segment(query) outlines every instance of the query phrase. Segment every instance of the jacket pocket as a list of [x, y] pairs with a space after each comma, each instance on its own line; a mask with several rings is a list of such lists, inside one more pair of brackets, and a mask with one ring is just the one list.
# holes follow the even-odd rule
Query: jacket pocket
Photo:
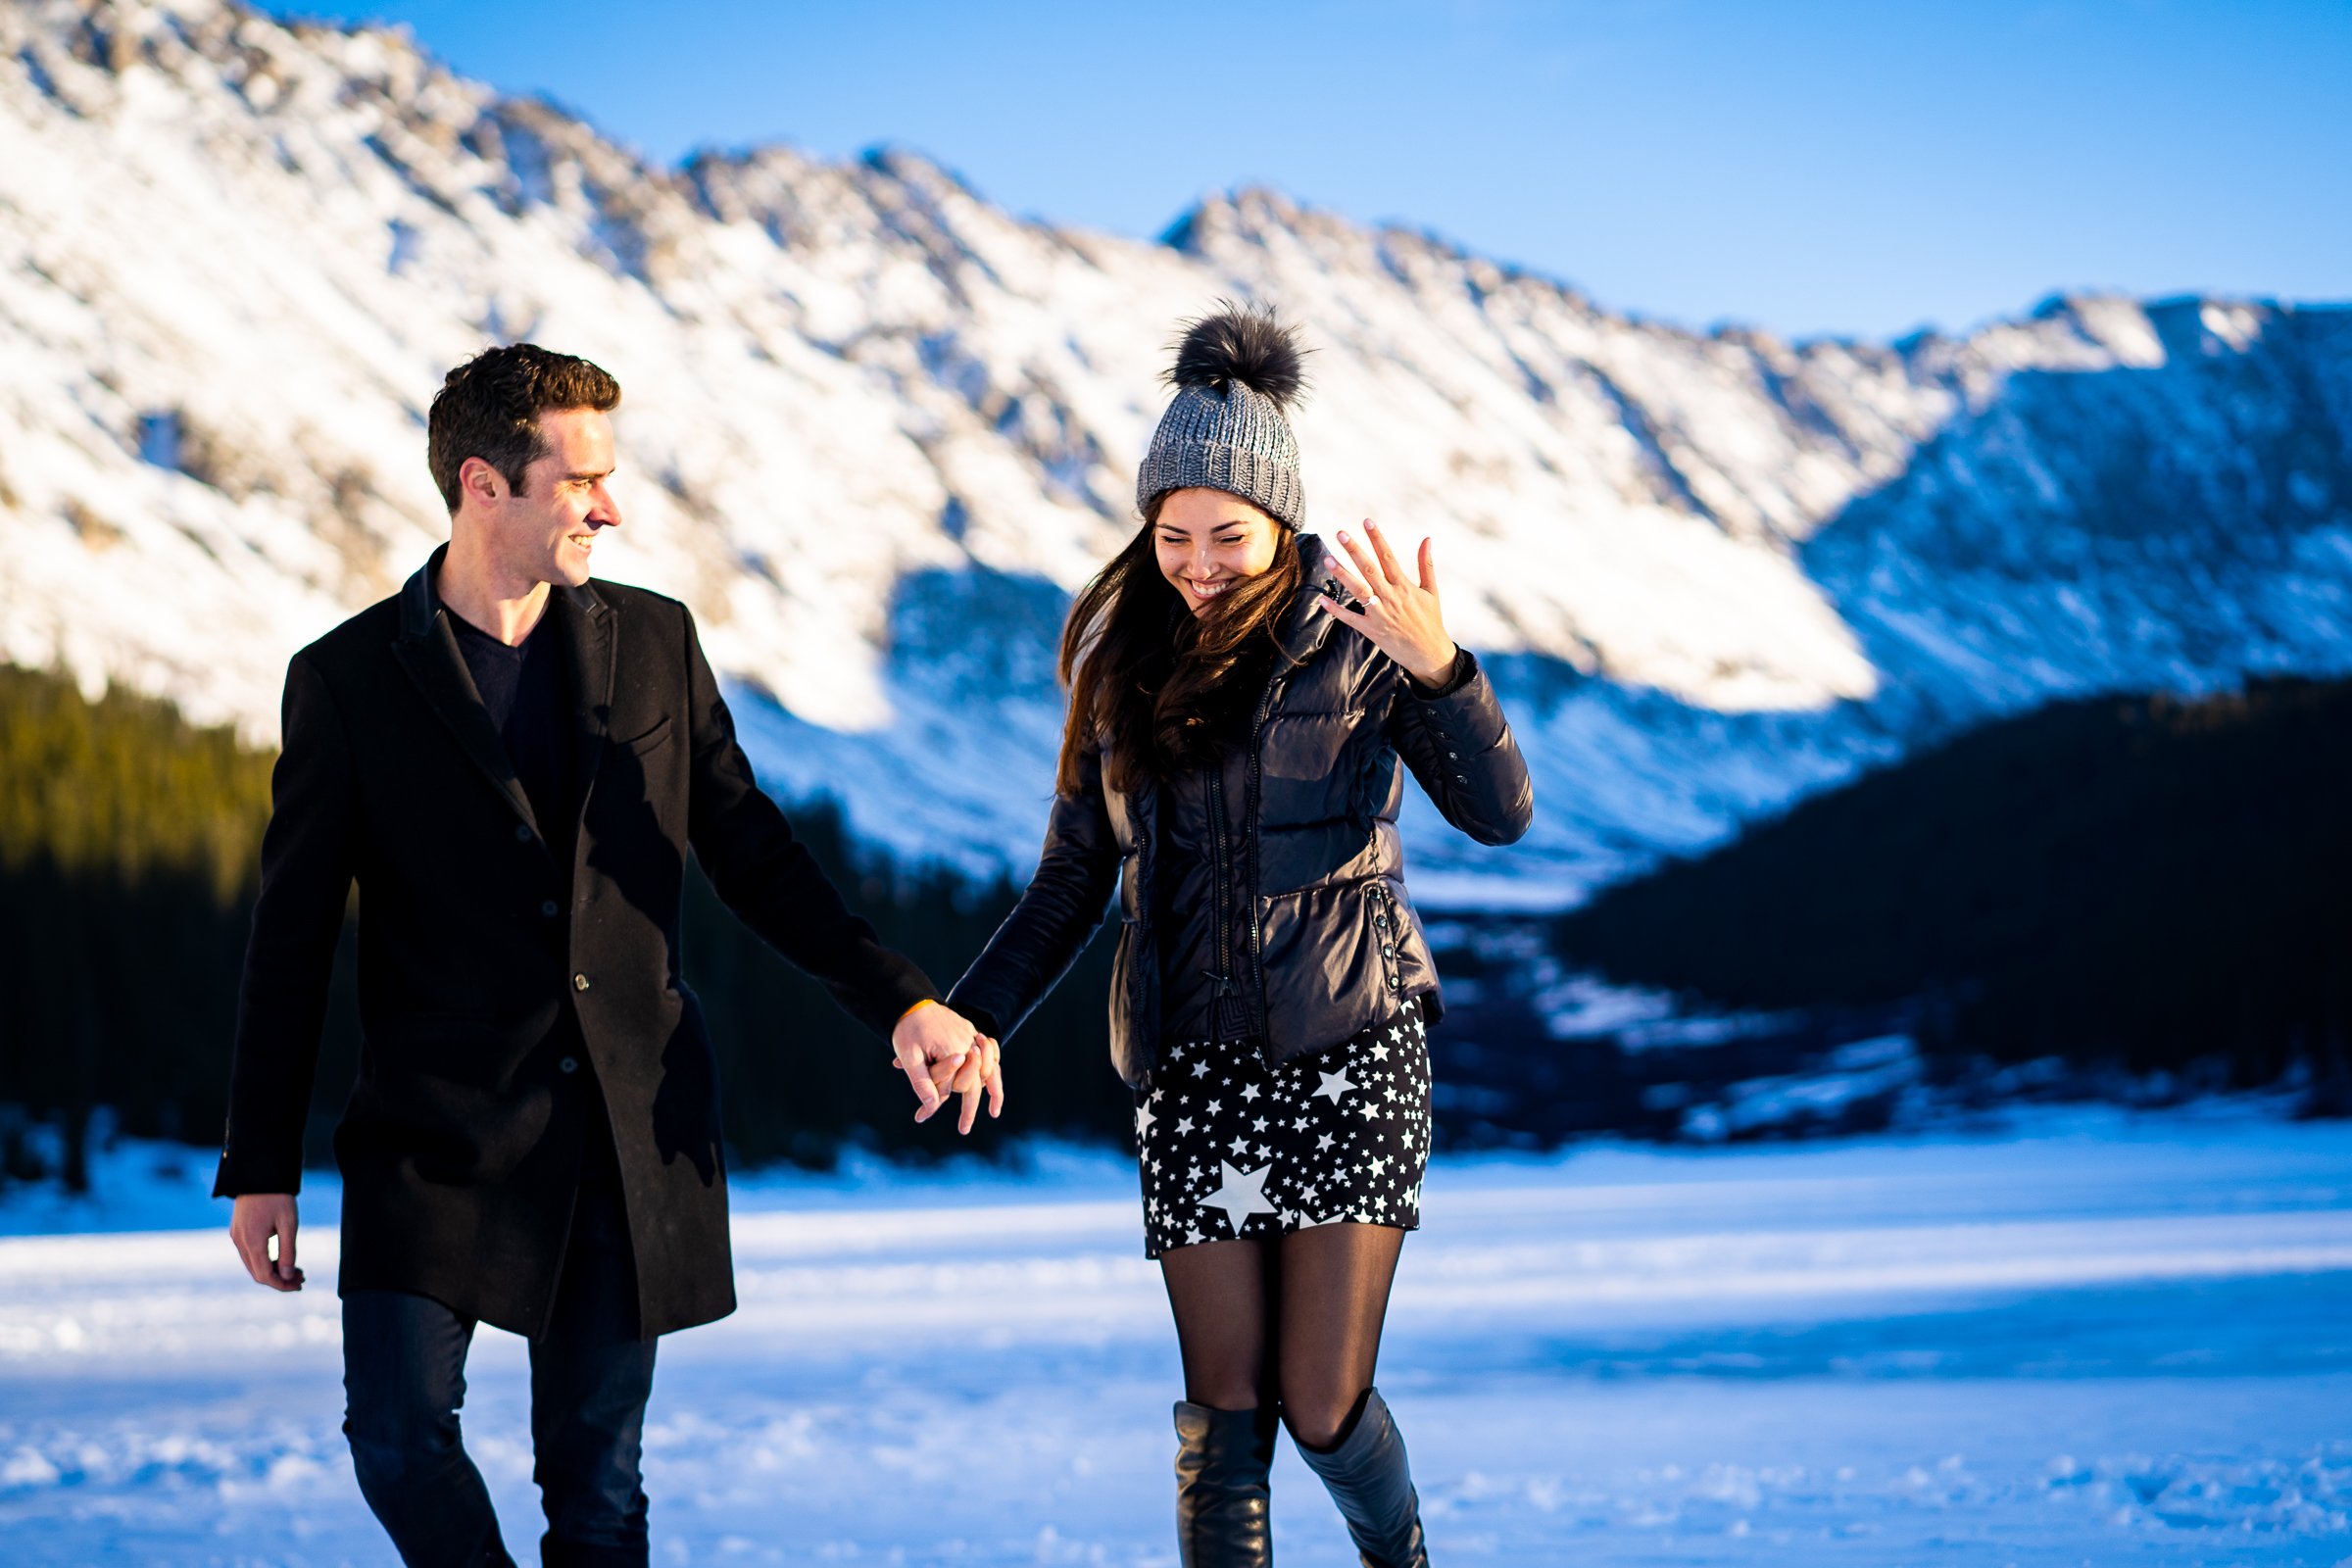
[[418, 1010], [381, 1016], [366, 1021], [365, 1032], [378, 1082], [389, 1085], [417, 1080], [502, 1091], [513, 1082], [522, 1065], [555, 1027], [557, 1009], [551, 1005], [515, 1018], [459, 1010]]
[[674, 730], [672, 716], [664, 713], [655, 724], [633, 736], [623, 739], [614, 739], [610, 743], [621, 751], [643, 757], [668, 741]]

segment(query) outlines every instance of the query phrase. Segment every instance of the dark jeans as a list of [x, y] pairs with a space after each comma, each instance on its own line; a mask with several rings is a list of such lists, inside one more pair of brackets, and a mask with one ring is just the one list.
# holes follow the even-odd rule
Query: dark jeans
[[[643, 1565], [648, 1561], [647, 1498], [640, 1485], [641, 1429], [655, 1365], [656, 1341], [637, 1339], [634, 1282], [625, 1219], [616, 1191], [593, 1175], [580, 1191], [556, 1301], [545, 1334], [529, 1343], [534, 1471], [549, 1525], [540, 1545], [544, 1564]], [[459, 1413], [465, 1395], [464, 1366], [475, 1325], [430, 1298], [399, 1292], [354, 1292], [343, 1300], [347, 1433], [362, 1494], [411, 1568], [507, 1568], [511, 1564], [484, 1483], [462, 1446]]]

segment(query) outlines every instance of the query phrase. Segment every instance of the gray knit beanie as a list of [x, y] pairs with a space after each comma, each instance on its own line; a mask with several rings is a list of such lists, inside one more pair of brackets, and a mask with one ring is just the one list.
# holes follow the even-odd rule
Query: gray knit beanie
[[1302, 524], [1304, 506], [1297, 444], [1285, 414], [1305, 384], [1293, 329], [1279, 324], [1271, 310], [1221, 303], [1217, 312], [1190, 325], [1178, 347], [1176, 361], [1164, 377], [1178, 389], [1156, 429], [1138, 475], [1138, 505], [1148, 512], [1155, 498], [1177, 489], [1199, 486], [1218, 489], [1250, 501], [1295, 531]]

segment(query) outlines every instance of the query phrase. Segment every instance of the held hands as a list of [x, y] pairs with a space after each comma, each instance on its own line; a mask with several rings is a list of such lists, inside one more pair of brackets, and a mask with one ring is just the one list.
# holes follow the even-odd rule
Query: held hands
[[906, 1074], [920, 1103], [914, 1119], [923, 1123], [946, 1104], [951, 1095], [962, 1096], [957, 1132], [968, 1135], [975, 1121], [982, 1094], [987, 1093], [991, 1118], [1002, 1115], [1004, 1096], [999, 1043], [980, 1033], [958, 1013], [941, 1004], [927, 1002], [901, 1016], [893, 1030], [894, 1063]]
[[[250, 1276], [258, 1283], [281, 1292], [300, 1291], [305, 1275], [296, 1265], [297, 1200], [291, 1194], [247, 1194], [234, 1198], [230, 1227], [231, 1241]], [[277, 1258], [271, 1260], [268, 1245], [273, 1236], [277, 1242]]]
[[[893, 1032], [894, 1061], [906, 1071], [921, 1104], [916, 1121], [929, 1120], [955, 1094], [963, 1097], [957, 1130], [968, 1134], [975, 1121], [982, 1094], [987, 1094], [992, 1118], [1003, 1113], [1004, 1092], [998, 1041], [978, 1033], [964, 1017], [941, 1004], [919, 1005], [900, 1019]], [[301, 1291], [306, 1276], [296, 1263], [297, 1200], [292, 1194], [248, 1194], [235, 1197], [229, 1230], [238, 1256], [254, 1282], [281, 1292]], [[276, 1257], [270, 1255], [272, 1238], [276, 1244]]]
[[1351, 571], [1333, 557], [1331, 566], [1345, 588], [1363, 608], [1353, 611], [1324, 591], [1316, 601], [1325, 612], [1359, 631], [1424, 686], [1441, 686], [1453, 670], [1457, 647], [1443, 627], [1431, 541], [1425, 537], [1418, 552], [1418, 579], [1407, 573], [1376, 523], [1367, 518], [1362, 525], [1371, 542], [1369, 550], [1343, 529], [1336, 538], [1357, 569]]

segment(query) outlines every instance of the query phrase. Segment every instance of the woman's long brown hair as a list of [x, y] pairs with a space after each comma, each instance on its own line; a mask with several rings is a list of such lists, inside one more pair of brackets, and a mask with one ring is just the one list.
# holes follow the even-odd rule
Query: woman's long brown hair
[[1154, 498], [1135, 538], [1076, 596], [1062, 634], [1056, 673], [1070, 695], [1056, 781], [1057, 791], [1072, 795], [1082, 787], [1078, 760], [1090, 745], [1102, 744], [1104, 783], [1128, 791], [1145, 776], [1159, 777], [1214, 760], [1233, 739], [1239, 714], [1255, 702], [1272, 661], [1280, 656], [1274, 628], [1300, 585], [1301, 567], [1296, 533], [1276, 523], [1276, 553], [1268, 570], [1240, 580], [1200, 616], [1193, 615], [1158, 568], [1153, 534], [1162, 500]]

